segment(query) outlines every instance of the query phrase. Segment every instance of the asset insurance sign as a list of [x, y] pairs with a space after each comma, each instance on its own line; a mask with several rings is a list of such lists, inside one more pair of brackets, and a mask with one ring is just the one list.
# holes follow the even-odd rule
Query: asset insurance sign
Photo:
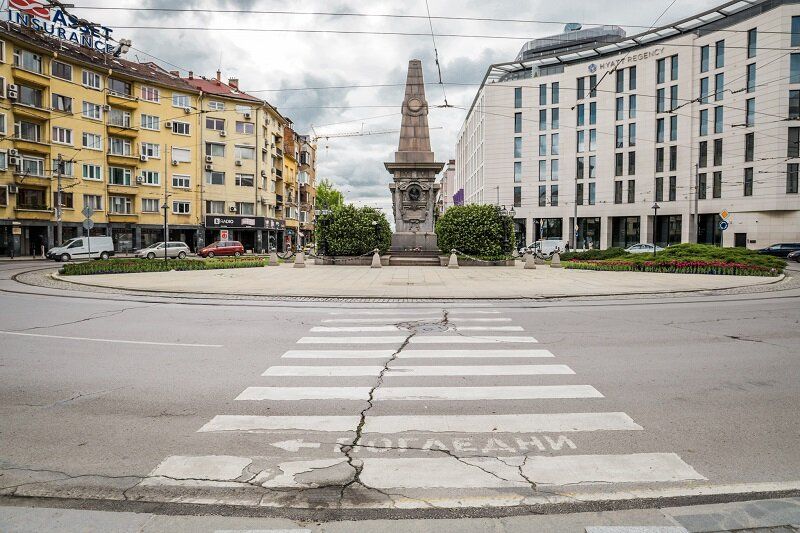
[[112, 53], [116, 47], [111, 41], [112, 29], [102, 26], [89, 26], [74, 16], [64, 12], [61, 8], [49, 5], [45, 2], [34, 0], [8, 0], [7, 21], [13, 24], [24, 26], [55, 38], [106, 53]]

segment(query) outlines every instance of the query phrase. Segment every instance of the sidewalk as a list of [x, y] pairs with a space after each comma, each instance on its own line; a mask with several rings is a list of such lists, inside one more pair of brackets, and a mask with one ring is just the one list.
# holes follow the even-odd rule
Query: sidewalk
[[800, 497], [697, 506], [549, 515], [531, 515], [495, 518], [424, 519], [339, 521], [295, 520], [265, 517], [175, 516], [145, 513], [0, 506], [0, 531], [11, 533], [32, 532], [40, 533], [99, 532], [180, 532], [265, 531], [293, 533], [318, 532], [334, 533], [406, 531], [440, 533], [454, 532], [465, 533], [492, 531], [512, 533], [548, 532], [571, 533], [674, 533], [734, 531], [741, 530], [777, 533], [800, 532]]
[[456, 298], [467, 299], [482, 298], [505, 299], [621, 295], [686, 292], [749, 287], [779, 282], [783, 277], [764, 277], [626, 272], [602, 272], [553, 268], [543, 265], [534, 270], [524, 270], [521, 262], [514, 267], [463, 267], [457, 270], [437, 267], [419, 267], [397, 266], [378, 268], [359, 266], [322, 266], [307, 264], [307, 268], [295, 269], [291, 263], [273, 267], [216, 270], [79, 276], [58, 276], [61, 280], [75, 284], [128, 290], [179, 293], [237, 295], [365, 298]]

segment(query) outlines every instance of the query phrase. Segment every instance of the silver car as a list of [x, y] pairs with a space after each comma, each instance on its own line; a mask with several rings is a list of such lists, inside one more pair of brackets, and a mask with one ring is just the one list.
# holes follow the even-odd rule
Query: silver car
[[[629, 253], [648, 253], [652, 254], [654, 251], [653, 244], [649, 243], [642, 243], [633, 245], [624, 250]], [[655, 251], [659, 252], [665, 249], [659, 246], [655, 246]]]
[[[134, 253], [135, 257], [150, 259], [163, 258], [165, 254], [164, 242], [157, 242], [147, 247], [139, 250]], [[168, 258], [175, 258], [182, 259], [186, 258], [190, 251], [189, 247], [183, 242], [176, 241], [167, 243], [166, 254]]]

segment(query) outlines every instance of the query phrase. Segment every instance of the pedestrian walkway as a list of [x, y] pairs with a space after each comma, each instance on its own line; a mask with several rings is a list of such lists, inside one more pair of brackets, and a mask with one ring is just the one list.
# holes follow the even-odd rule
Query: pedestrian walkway
[[[635, 434], [647, 431], [625, 412], [606, 410], [604, 392], [583, 381], [570, 366], [558, 362], [558, 354], [537, 347], [537, 339], [521, 329], [474, 331], [475, 324], [485, 328], [508, 319], [492, 309], [441, 311], [421, 310], [409, 315], [384, 311], [334, 311], [297, 341], [298, 348], [284, 352], [280, 363], [267, 368], [234, 398], [243, 412], [222, 412], [197, 429], [201, 443], [203, 434], [217, 442], [228, 437], [237, 453], [218, 455], [189, 454], [166, 457], [127, 497], [134, 499], [150, 490], [192, 486], [192, 493], [179, 495], [181, 502], [217, 501], [227, 489], [264, 489], [257, 504], [307, 506], [329, 498], [327, 505], [353, 507], [424, 507], [432, 504], [450, 506], [512, 505], [584, 490], [608, 493], [642, 488], [691, 486], [707, 479], [670, 449], [624, 453], [581, 452], [573, 441], [575, 434], [620, 432], [627, 434], [621, 442], [636, 442]], [[254, 435], [249, 450], [240, 435]], [[328, 493], [312, 498], [309, 489]]]

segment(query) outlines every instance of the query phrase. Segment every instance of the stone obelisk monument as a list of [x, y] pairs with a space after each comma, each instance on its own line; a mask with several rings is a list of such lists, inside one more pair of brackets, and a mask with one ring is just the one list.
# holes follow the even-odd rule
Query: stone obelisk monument
[[444, 162], [435, 162], [434, 154], [431, 150], [428, 121], [428, 104], [426, 100], [421, 60], [409, 60], [405, 95], [402, 105], [402, 118], [399, 145], [392, 162], [386, 162], [385, 167], [393, 176], [393, 182], [388, 185], [392, 194], [395, 225], [391, 248], [394, 252], [416, 250], [427, 252], [438, 251], [436, 236], [434, 232], [434, 210], [436, 193], [441, 185], [434, 183], [436, 176], [444, 166]]

